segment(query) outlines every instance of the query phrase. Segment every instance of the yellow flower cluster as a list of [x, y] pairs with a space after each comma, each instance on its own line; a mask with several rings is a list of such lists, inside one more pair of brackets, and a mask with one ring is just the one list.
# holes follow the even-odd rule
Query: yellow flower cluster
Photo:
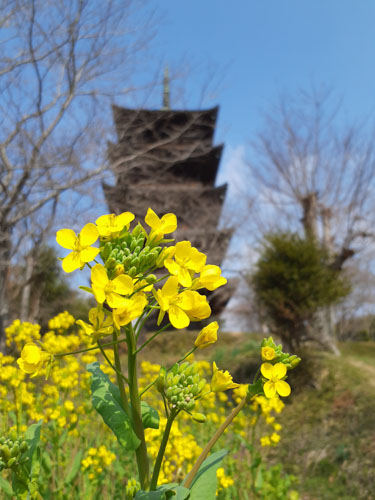
[[26, 342], [30, 342], [41, 339], [40, 332], [40, 325], [34, 324], [27, 322], [22, 322], [17, 318], [12, 324], [5, 329], [6, 339], [6, 343], [7, 347], [15, 346], [19, 353]]
[[86, 457], [82, 460], [81, 465], [82, 470], [88, 472], [89, 479], [93, 480], [102, 474], [105, 469], [109, 467], [116, 458], [116, 455], [105, 447], [105, 445], [102, 445], [98, 448], [91, 447], [88, 451]]
[[75, 322], [75, 319], [68, 311], [64, 311], [48, 321], [48, 329], [56, 331], [60, 334], [67, 330], [73, 326]]
[[[95, 224], [87, 223], [78, 235], [70, 229], [62, 229], [57, 232], [56, 239], [61, 246], [71, 251], [62, 261], [63, 268], [67, 273], [83, 267], [100, 255], [103, 264], [97, 263], [91, 268], [91, 290], [98, 304], [98, 308], [90, 310], [89, 323], [80, 320], [79, 324], [83, 331], [96, 342], [98, 338], [111, 334], [114, 326], [119, 329], [145, 314], [147, 310], [159, 308], [158, 326], [166, 313], [170, 322], [177, 329], [184, 329], [193, 321], [198, 321], [208, 318], [211, 312], [206, 296], [196, 291], [202, 288], [212, 291], [226, 283], [219, 267], [206, 264], [206, 255], [194, 248], [189, 241], [178, 242], [174, 247], [163, 247], [169, 240], [164, 240], [164, 236], [177, 230], [177, 217], [173, 214], [167, 214], [160, 218], [150, 207], [145, 217], [145, 222], [150, 228], [149, 234], [140, 223], [130, 232], [130, 224], [135, 216], [128, 211], [117, 216], [113, 214], [104, 215], [98, 218]], [[152, 273], [156, 267], [164, 267], [170, 276], [159, 290], [155, 290], [151, 284], [157, 279]], [[211, 327], [197, 347], [203, 347], [214, 342], [216, 337], [215, 327]], [[106, 304], [111, 309], [104, 315], [102, 307]], [[99, 248], [91, 246], [99, 239]]]
[[219, 484], [219, 492], [220, 490], [221, 489], [225, 489], [233, 485], [234, 481], [232, 477], [226, 475], [223, 467], [221, 467], [217, 469], [217, 476]]

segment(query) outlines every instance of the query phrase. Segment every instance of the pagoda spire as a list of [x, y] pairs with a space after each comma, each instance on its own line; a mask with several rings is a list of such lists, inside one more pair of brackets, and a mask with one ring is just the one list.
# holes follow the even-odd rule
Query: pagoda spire
[[165, 110], [170, 110], [170, 84], [169, 71], [168, 66], [166, 66], [164, 71], [163, 86], [163, 105], [162, 109]]

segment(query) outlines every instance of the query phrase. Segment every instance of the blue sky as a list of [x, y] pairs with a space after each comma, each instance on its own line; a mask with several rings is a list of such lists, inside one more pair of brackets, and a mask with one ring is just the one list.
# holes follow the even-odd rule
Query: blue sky
[[[154, 49], [161, 59], [174, 67], [184, 58], [196, 66], [195, 72], [188, 79], [190, 86], [198, 96], [207, 66], [216, 67], [219, 78], [223, 76], [214, 99], [206, 104], [220, 104], [216, 141], [225, 141], [228, 150], [246, 144], [261, 124], [261, 110], [268, 107], [282, 91], [291, 92], [298, 89], [324, 84], [330, 86], [342, 100], [348, 120], [360, 119], [373, 113], [375, 106], [375, 32], [373, 27], [375, 19], [375, 2], [371, 0], [238, 0], [231, 2], [227, 0], [193, 0], [186, 2], [167, 0], [157, 0], [151, 3], [161, 20], [156, 38], [153, 43]], [[228, 160], [228, 154], [224, 155], [223, 166]], [[192, 97], [191, 106], [195, 103]]]

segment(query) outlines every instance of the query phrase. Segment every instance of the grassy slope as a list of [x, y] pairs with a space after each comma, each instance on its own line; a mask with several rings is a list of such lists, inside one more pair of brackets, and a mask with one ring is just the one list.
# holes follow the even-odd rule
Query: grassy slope
[[[293, 389], [293, 395], [286, 400], [287, 405], [279, 421], [283, 425], [282, 440], [279, 445], [271, 450], [268, 457], [271, 462], [281, 462], [286, 472], [296, 475], [299, 479], [298, 489], [303, 499], [310, 500], [351, 500], [375, 498], [373, 489], [375, 473], [375, 342], [349, 343], [341, 345], [342, 355], [339, 359], [322, 353], [311, 352], [303, 354], [303, 363], [288, 377]], [[256, 337], [222, 334], [216, 349], [199, 350], [197, 358], [216, 359], [219, 367], [229, 369], [236, 374], [235, 381], [250, 382], [259, 361], [257, 357], [259, 341]], [[170, 364], [175, 358], [174, 353], [186, 352], [194, 342], [195, 334], [191, 332], [175, 332], [172, 336], [160, 337], [151, 351], [145, 351], [145, 358], [154, 362]]]

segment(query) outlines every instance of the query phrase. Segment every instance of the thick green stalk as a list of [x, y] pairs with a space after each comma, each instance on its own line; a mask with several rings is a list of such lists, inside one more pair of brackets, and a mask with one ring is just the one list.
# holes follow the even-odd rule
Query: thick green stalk
[[163, 436], [155, 463], [153, 472], [150, 486], [150, 490], [156, 490], [161, 467], [165, 452], [166, 446], [168, 442], [169, 436], [173, 422], [177, 414], [176, 409], [172, 409], [171, 413], [169, 414]]
[[[114, 358], [116, 370], [116, 374], [118, 386], [120, 391], [121, 398], [125, 412], [130, 416], [130, 408], [123, 379], [120, 375], [121, 372], [122, 374], [120, 358], [118, 348], [118, 343], [114, 342], [113, 347], [114, 353]], [[114, 341], [118, 340], [117, 339], [118, 333], [114, 330], [113, 335]]]
[[137, 368], [136, 343], [134, 331], [130, 324], [126, 329], [128, 348], [128, 370], [129, 388], [131, 404], [131, 410], [133, 429], [140, 441], [140, 445], [136, 450], [136, 455], [140, 482], [142, 490], [147, 490], [149, 485], [149, 464], [143, 424], [142, 422], [141, 409], [141, 402], [138, 389]]
[[234, 408], [230, 414], [217, 430], [205, 447], [188, 475], [182, 485], [186, 488], [190, 487], [199, 469], [203, 462], [206, 458], [213, 447], [229, 425], [241, 410], [248, 400], [246, 395], [236, 408]]

